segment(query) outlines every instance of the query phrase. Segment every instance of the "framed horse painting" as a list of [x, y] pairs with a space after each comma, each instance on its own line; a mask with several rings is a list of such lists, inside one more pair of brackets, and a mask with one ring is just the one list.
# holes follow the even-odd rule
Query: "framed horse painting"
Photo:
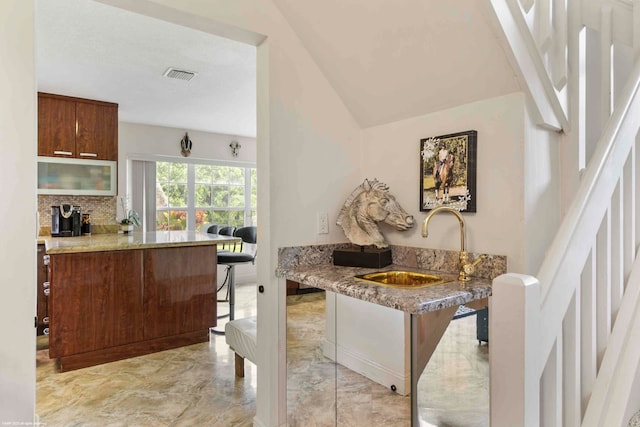
[[477, 146], [477, 130], [468, 131], [420, 139], [420, 211], [428, 211], [439, 206], [447, 206], [462, 212], [476, 212], [476, 168]]

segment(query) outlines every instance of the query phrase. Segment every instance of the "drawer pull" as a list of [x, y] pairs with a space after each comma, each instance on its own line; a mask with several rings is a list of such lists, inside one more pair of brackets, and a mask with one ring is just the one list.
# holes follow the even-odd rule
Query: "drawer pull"
[[54, 153], [54, 154], [59, 155], [72, 156], [73, 154], [72, 152], [66, 151], [55, 150]]
[[49, 335], [49, 329], [48, 327], [43, 329], [43, 334], [45, 335]]
[[46, 290], [45, 288], [43, 292], [45, 296], [49, 296], [50, 294], [50, 290], [48, 287]]
[[49, 281], [45, 281], [44, 283], [43, 281], [43, 287], [44, 289], [48, 289], [50, 287], [50, 283]]
[[49, 324], [49, 317], [47, 316], [43, 318], [43, 324]]
[[43, 257], [43, 261], [44, 265], [49, 265], [50, 261], [50, 255], [44, 255]]
[[96, 157], [99, 156], [95, 153], [86, 153], [82, 152], [80, 153], [79, 153], [81, 157]]

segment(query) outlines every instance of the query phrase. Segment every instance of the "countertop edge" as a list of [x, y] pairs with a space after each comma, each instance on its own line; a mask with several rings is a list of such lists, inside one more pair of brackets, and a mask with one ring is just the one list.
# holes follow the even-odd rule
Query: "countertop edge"
[[37, 242], [45, 245], [45, 250], [48, 255], [61, 254], [116, 251], [125, 250], [147, 249], [179, 247], [208, 246], [224, 243], [240, 243], [242, 240], [236, 237], [215, 235], [202, 233], [197, 233], [187, 237], [183, 240], [178, 239], [174, 241], [158, 241], [157, 238], [149, 241], [145, 240], [156, 233], [135, 233], [131, 235], [116, 234], [75, 237], [40, 237]]
[[[422, 314], [465, 303], [489, 297], [491, 293], [491, 280], [478, 278], [473, 278], [468, 282], [461, 282], [455, 276], [437, 271], [419, 269], [393, 264], [384, 268], [377, 269], [353, 267], [340, 267], [329, 264], [311, 266], [307, 265], [291, 268], [279, 268], [275, 271], [277, 277], [295, 281], [307, 285], [402, 311], [411, 314]], [[417, 289], [397, 289], [379, 285], [365, 283], [356, 281], [353, 276], [370, 272], [395, 269], [408, 270], [441, 275], [450, 281], [443, 284]]]

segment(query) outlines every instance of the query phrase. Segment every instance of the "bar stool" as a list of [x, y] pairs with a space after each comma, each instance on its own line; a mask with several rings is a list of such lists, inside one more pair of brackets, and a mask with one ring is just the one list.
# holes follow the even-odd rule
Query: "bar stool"
[[220, 226], [215, 224], [209, 223], [204, 223], [203, 225], [202, 223], [200, 230], [205, 233], [212, 234], [218, 234], [218, 231]]
[[[229, 236], [233, 236], [236, 229], [234, 226], [219, 225], [208, 223], [206, 223], [201, 226], [201, 231], [211, 234], [215, 234]], [[228, 252], [227, 247], [232, 245], [229, 243], [227, 244], [223, 243], [218, 245], [218, 247], [223, 249], [218, 251], [218, 256], [222, 253]], [[217, 293], [222, 289], [227, 282], [229, 278], [229, 272], [227, 267], [227, 273], [222, 285], [217, 289]], [[217, 302], [229, 302], [229, 288], [227, 285], [227, 293], [224, 300], [217, 300]], [[219, 319], [224, 318], [230, 316], [228, 314], [216, 317]], [[233, 250], [235, 251], [235, 244], [234, 242]]]
[[[236, 228], [232, 226], [218, 226], [217, 230], [217, 234], [219, 235], [230, 236], [234, 236], [234, 232], [236, 231]], [[223, 243], [222, 246], [223, 249], [227, 249], [227, 245], [231, 246], [231, 243], [227, 244]], [[233, 249], [235, 252], [236, 245], [237, 244], [233, 243]]]
[[[228, 283], [228, 291], [229, 315], [218, 316], [218, 318], [229, 317], [230, 321], [234, 320], [235, 298], [235, 266], [238, 265], [250, 263], [254, 264], [257, 253], [257, 227], [253, 226], [247, 226], [236, 229], [233, 235], [242, 239], [240, 246], [240, 252], [222, 251], [218, 252], [218, 265], [227, 265], [227, 277], [224, 281]], [[210, 331], [219, 335], [224, 335], [224, 331], [217, 331], [210, 327]]]

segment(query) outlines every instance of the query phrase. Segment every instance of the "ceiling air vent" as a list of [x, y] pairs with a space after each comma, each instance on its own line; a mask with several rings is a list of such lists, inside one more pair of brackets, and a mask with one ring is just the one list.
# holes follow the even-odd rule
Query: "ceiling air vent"
[[190, 80], [198, 74], [190, 71], [182, 70], [170, 67], [165, 71], [164, 76], [171, 78], [183, 80], [188, 81]]

